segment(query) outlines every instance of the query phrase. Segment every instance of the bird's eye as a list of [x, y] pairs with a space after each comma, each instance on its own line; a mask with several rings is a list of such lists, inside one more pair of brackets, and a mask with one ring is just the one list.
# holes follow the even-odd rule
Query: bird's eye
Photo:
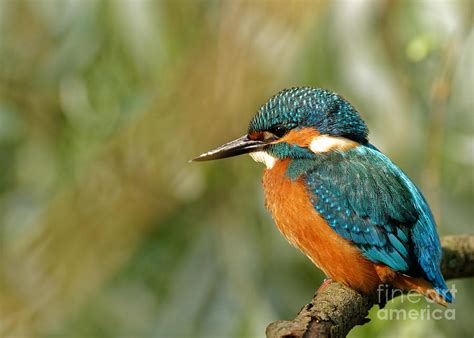
[[280, 125], [275, 125], [269, 129], [269, 133], [270, 132], [274, 135], [279, 138], [283, 137], [287, 132], [287, 130], [284, 126]]

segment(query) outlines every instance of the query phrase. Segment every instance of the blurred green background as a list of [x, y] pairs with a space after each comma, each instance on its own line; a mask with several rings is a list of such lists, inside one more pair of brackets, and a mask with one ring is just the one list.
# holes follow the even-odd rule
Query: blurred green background
[[[305, 85], [324, 87], [337, 91], [356, 106], [371, 128], [371, 141], [384, 151], [420, 185], [434, 211], [441, 235], [472, 232], [474, 213], [474, 122], [473, 115], [474, 45], [472, 1], [192, 1], [0, 0], [0, 337], [263, 337], [266, 325], [275, 320], [293, 318], [322, 281], [322, 273], [281, 237], [264, 207], [261, 180], [263, 167], [246, 156], [212, 163], [188, 164], [187, 160], [208, 149], [245, 133], [250, 116], [274, 93], [288, 86]], [[456, 320], [383, 321], [376, 318], [376, 308], [371, 312], [372, 323], [352, 330], [350, 337], [471, 337], [474, 331], [472, 319], [473, 280], [454, 281], [457, 287]], [[426, 303], [412, 305], [393, 301], [389, 307], [426, 307]]]

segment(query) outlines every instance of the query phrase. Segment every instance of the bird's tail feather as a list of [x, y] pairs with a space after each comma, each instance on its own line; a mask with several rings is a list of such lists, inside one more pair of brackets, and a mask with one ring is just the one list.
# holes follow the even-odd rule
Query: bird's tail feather
[[453, 299], [451, 292], [447, 289], [442, 289], [435, 287], [431, 284], [425, 280], [421, 278], [416, 278], [401, 274], [399, 274], [392, 284], [395, 287], [405, 291], [415, 291], [419, 293], [441, 305], [447, 307], [449, 302], [450, 304]]

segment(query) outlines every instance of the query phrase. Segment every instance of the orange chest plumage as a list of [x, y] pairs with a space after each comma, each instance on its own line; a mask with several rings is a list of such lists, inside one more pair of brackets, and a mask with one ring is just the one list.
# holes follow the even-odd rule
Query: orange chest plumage
[[293, 181], [286, 176], [289, 160], [276, 161], [272, 169], [267, 169], [264, 174], [263, 183], [267, 207], [274, 219], [278, 228], [288, 241], [298, 248], [316, 264], [329, 277], [358, 290], [369, 292], [375, 288], [380, 282], [375, 265], [362, 256], [358, 249], [336, 233], [315, 210], [312, 204], [304, 182], [301, 178]]

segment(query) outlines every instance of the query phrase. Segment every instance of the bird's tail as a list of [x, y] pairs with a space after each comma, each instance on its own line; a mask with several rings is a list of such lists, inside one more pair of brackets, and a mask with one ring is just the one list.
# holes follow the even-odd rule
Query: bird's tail
[[399, 274], [392, 284], [395, 287], [405, 291], [415, 291], [436, 302], [437, 303], [446, 307], [453, 301], [453, 297], [451, 293], [447, 287], [440, 288], [431, 284], [422, 278], [416, 278], [401, 274]]

